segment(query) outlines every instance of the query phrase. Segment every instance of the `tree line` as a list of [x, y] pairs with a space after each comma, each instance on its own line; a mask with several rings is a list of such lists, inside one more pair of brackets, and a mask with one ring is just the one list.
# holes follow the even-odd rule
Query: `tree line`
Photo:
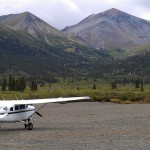
[[[4, 91], [8, 91], [6, 90], [11, 91], [18, 91], [23, 92], [26, 88], [28, 84], [27, 79], [27, 78], [20, 76], [22, 77], [18, 77], [12, 76], [10, 73], [9, 77], [5, 77], [1, 78], [1, 90]], [[31, 90], [32, 91], [36, 91], [38, 88], [38, 83], [37, 85], [36, 81], [31, 81], [31, 84], [30, 82], [29, 86]]]

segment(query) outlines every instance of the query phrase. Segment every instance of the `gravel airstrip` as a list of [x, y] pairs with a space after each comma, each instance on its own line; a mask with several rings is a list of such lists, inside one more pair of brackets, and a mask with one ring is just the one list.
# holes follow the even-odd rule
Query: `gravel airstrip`
[[43, 116], [42, 118], [35, 115], [33, 118], [34, 129], [30, 131], [24, 129], [24, 125], [20, 123], [2, 124], [0, 131], [0, 150], [65, 150], [150, 150], [150, 104], [132, 104], [128, 105], [107, 103], [89, 102], [76, 102], [78, 103], [56, 104], [49, 104], [44, 107], [40, 112]]

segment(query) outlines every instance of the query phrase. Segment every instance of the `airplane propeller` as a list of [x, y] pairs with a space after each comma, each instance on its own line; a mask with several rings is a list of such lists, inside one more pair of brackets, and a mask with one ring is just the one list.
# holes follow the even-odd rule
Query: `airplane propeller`
[[38, 116], [43, 117], [37, 110], [36, 112], [35, 112]]

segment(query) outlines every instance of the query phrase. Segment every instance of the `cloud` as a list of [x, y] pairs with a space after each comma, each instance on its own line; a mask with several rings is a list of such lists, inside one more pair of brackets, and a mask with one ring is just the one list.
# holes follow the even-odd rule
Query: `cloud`
[[59, 29], [61, 29], [69, 25], [72, 25], [77, 23], [86, 17], [94, 13], [99, 13], [111, 8], [116, 8], [126, 12], [130, 14], [144, 18], [150, 20], [150, 9], [149, 11], [150, 1], [148, 0], [97, 0], [0, 0], [0, 15], [4, 15], [12, 13], [20, 13], [26, 11], [28, 11], [38, 16], [45, 21]]
[[137, 2], [142, 5], [142, 6], [146, 8], [150, 8], [150, 1], [148, 0], [138, 0]]
[[6, 14], [16, 9], [20, 8], [23, 4], [22, 3], [18, 3], [18, 0], [12, 0], [14, 1], [8, 0], [4, 0], [6, 1], [0, 1], [0, 13], [2, 14]]
[[67, 25], [71, 25], [74, 24], [80, 20], [78, 17], [83, 15], [82, 12], [76, 3], [70, 0], [46, 0], [44, 4], [39, 2], [43, 0], [39, 0], [37, 5], [33, 8], [31, 4], [28, 8], [28, 10], [34, 12], [34, 14], [35, 14], [46, 21], [53, 26], [55, 26], [57, 28], [61, 29], [67, 26]]
[[66, 7], [66, 9], [70, 10], [71, 12], [74, 11], [79, 11], [79, 9], [77, 5], [72, 1], [68, 0], [61, 0], [62, 4]]
[[125, 0], [104, 0], [102, 1], [112, 5], [115, 5]]

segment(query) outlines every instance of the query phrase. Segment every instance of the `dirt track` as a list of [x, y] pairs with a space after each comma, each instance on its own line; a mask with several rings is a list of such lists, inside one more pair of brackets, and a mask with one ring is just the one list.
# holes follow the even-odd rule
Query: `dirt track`
[[7, 124], [2, 124], [2, 128], [0, 130], [0, 149], [3, 150], [25, 150], [29, 149], [34, 150], [44, 150], [48, 149], [53, 150], [127, 150], [125, 149], [132, 150], [146, 150], [150, 149], [150, 104], [137, 104], [125, 105], [105, 103], [87, 102], [81, 102], [79, 103], [57, 104], [48, 104], [44, 109], [39, 112], [45, 117], [41, 118], [34, 115], [33, 121], [34, 125], [34, 130], [30, 131], [24, 129], [23, 124], [19, 123]]

